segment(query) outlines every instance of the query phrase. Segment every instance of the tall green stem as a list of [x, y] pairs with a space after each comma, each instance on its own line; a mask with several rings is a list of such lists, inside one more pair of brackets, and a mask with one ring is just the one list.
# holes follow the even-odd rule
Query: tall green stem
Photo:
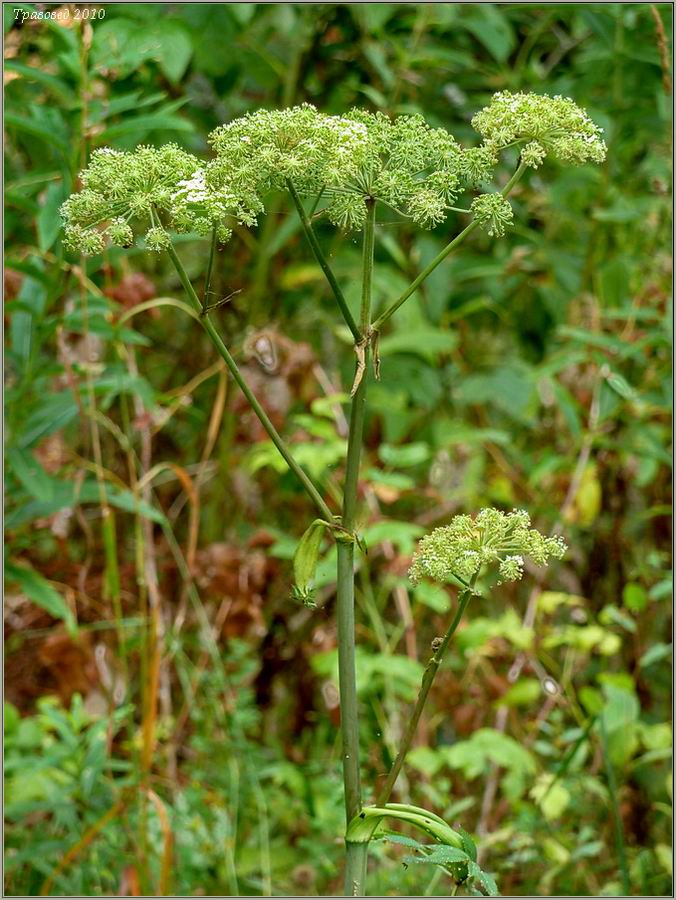
[[[359, 760], [359, 733], [355, 659], [354, 566], [354, 542], [337, 544], [337, 619], [343, 770], [345, 794], [346, 819], [347, 825], [361, 811], [361, 790]], [[353, 398], [351, 408], [343, 503], [342, 525], [350, 533], [354, 532], [358, 494], [358, 479], [362, 445], [367, 386], [367, 378], [365, 373]], [[368, 334], [370, 325], [375, 229], [375, 201], [368, 200], [368, 214], [363, 236], [363, 269], [360, 325], [363, 334]], [[345, 896], [363, 896], [366, 871], [366, 845], [346, 842]]]
[[356, 342], [361, 340], [362, 336], [355, 322], [343, 293], [327, 260], [318, 241], [310, 220], [305, 211], [302, 201], [291, 180], [287, 178], [287, 186], [299, 216], [303, 230], [317, 262], [321, 268], [333, 293], [345, 320]]
[[[406, 300], [410, 298], [421, 285], [446, 257], [474, 231], [479, 227], [478, 219], [473, 219], [419, 274], [402, 295], [392, 304], [373, 322], [372, 331], [378, 331], [384, 322], [392, 316]], [[512, 176], [500, 192], [504, 198], [509, 194], [514, 186], [522, 177], [526, 169], [525, 163], [521, 162]]]
[[[236, 363], [207, 315], [202, 315], [200, 321], [219, 354], [224, 360], [234, 379], [244, 394], [256, 415], [281, 455], [295, 474], [325, 520], [329, 522], [333, 522], [333, 514], [308, 476], [298, 464], [292, 455], [286, 443], [279, 434], [242, 375]], [[202, 305], [175, 251], [173, 245], [169, 245], [168, 252], [184, 289], [197, 311], [202, 311]]]

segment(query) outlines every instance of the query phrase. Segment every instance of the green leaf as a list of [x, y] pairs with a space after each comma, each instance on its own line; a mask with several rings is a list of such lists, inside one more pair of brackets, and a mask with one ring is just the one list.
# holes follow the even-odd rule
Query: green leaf
[[100, 136], [101, 143], [109, 143], [121, 137], [154, 131], [183, 132], [190, 132], [194, 130], [193, 124], [188, 120], [172, 114], [158, 112], [128, 118], [118, 124], [109, 126]]
[[504, 705], [512, 707], [530, 706], [537, 701], [541, 694], [542, 690], [539, 680], [531, 678], [522, 678], [508, 689], [498, 702], [498, 705]]
[[449, 595], [443, 587], [429, 582], [422, 581], [414, 587], [413, 593], [415, 600], [427, 606], [438, 613], [445, 613], [450, 609], [451, 603]]
[[606, 379], [609, 386], [618, 394], [625, 399], [631, 400], [636, 398], [637, 394], [636, 390], [631, 386], [623, 376], [613, 371]]
[[28, 82], [34, 81], [49, 89], [63, 101], [67, 104], [75, 102], [75, 94], [67, 83], [60, 78], [47, 72], [40, 68], [26, 65], [16, 60], [5, 60], [5, 70], [15, 72], [20, 75], [22, 79]]
[[646, 608], [648, 601], [648, 595], [644, 587], [639, 584], [630, 582], [624, 586], [622, 596], [624, 606], [633, 612], [641, 612]]
[[192, 44], [189, 35], [179, 22], [172, 20], [166, 20], [159, 23], [155, 31], [155, 37], [157, 41], [157, 48], [155, 57], [161, 69], [172, 84], [178, 83], [184, 75], [192, 54]]
[[32, 568], [21, 566], [8, 562], [5, 568], [6, 579], [11, 582], [16, 583], [19, 587], [34, 604], [47, 612], [52, 616], [64, 622], [70, 634], [74, 635], [77, 631], [75, 619], [72, 612], [61, 595], [45, 578]]
[[[124, 511], [138, 515], [160, 524], [166, 524], [167, 520], [163, 513], [151, 504], [137, 497], [131, 490], [121, 489], [107, 484], [106, 491], [108, 500], [111, 505]], [[98, 502], [98, 485], [87, 483], [83, 488], [81, 496], [81, 502]]]
[[404, 835], [394, 832], [389, 832], [380, 839], [388, 842], [398, 844], [412, 848], [421, 850], [425, 849], [426, 845], [422, 844], [414, 839]]
[[640, 668], [646, 668], [659, 662], [665, 659], [670, 659], [673, 651], [672, 645], [663, 643], [658, 643], [649, 648], [640, 659], [639, 664]]
[[68, 191], [63, 182], [56, 182], [50, 184], [45, 193], [44, 201], [41, 206], [37, 219], [38, 245], [43, 252], [49, 250], [55, 242], [62, 228], [62, 222], [59, 213], [60, 206], [66, 198]]
[[75, 399], [71, 390], [66, 390], [44, 395], [35, 409], [27, 417], [23, 423], [22, 431], [17, 436], [17, 442], [22, 447], [29, 447], [36, 443], [42, 438], [62, 428], [77, 417], [79, 410]]
[[378, 453], [381, 459], [386, 465], [396, 467], [407, 467], [421, 464], [427, 461], [431, 455], [431, 451], [429, 445], [423, 442], [416, 442], [397, 447], [384, 443], [380, 445]]
[[54, 498], [54, 481], [45, 471], [32, 454], [25, 450], [15, 448], [8, 451], [7, 460], [13, 472], [27, 492], [36, 500], [47, 502]]
[[433, 329], [420, 329], [402, 330], [381, 339], [378, 346], [380, 356], [384, 357], [398, 353], [407, 353], [419, 356], [429, 362], [434, 362], [439, 354], [452, 352], [457, 345], [458, 339], [455, 333], [441, 331]]
[[462, 863], [467, 864], [471, 861], [465, 851], [455, 847], [445, 846], [438, 846], [425, 855], [405, 857], [405, 861], [409, 863], [433, 864], [442, 865], [455, 864]]
[[456, 830], [458, 831], [462, 839], [463, 844], [463, 848], [466, 853], [473, 862], [476, 862], [477, 858], [477, 848], [471, 836], [463, 828], [458, 826]]
[[402, 555], [411, 555], [414, 549], [416, 540], [424, 534], [424, 528], [414, 523], [386, 519], [374, 523], [363, 529], [362, 536], [370, 547], [378, 546], [384, 541], [389, 541], [394, 544]]
[[472, 4], [465, 8], [466, 13], [461, 20], [464, 25], [491, 54], [497, 62], [504, 63], [510, 55], [516, 44], [516, 39], [510, 24], [502, 12], [492, 4]]
[[21, 132], [41, 139], [49, 145], [57, 148], [64, 156], [68, 156], [68, 146], [65, 138], [62, 133], [62, 129], [56, 130], [51, 129], [47, 123], [35, 118], [31, 118], [10, 112], [5, 112], [4, 117], [4, 121], [5, 127], [14, 128]]
[[568, 806], [571, 798], [570, 792], [558, 781], [554, 780], [555, 776], [551, 774], [546, 774], [540, 777], [529, 793], [530, 797], [538, 804], [545, 818], [549, 821], [559, 818]]
[[535, 762], [531, 753], [519, 743], [509, 736], [490, 728], [481, 728], [468, 739], [440, 749], [450, 768], [460, 769], [467, 778], [476, 778], [484, 772], [488, 761], [508, 770], [502, 781], [504, 791], [510, 799], [515, 800], [523, 794], [527, 781], [535, 774]]
[[411, 766], [430, 778], [434, 777], [443, 765], [443, 760], [439, 755], [437, 751], [424, 746], [414, 748], [409, 751], [406, 757], [406, 764]]
[[499, 892], [495, 881], [492, 876], [481, 869], [476, 862], [470, 862], [468, 869], [468, 878], [475, 882], [478, 882], [488, 896], [498, 896]]

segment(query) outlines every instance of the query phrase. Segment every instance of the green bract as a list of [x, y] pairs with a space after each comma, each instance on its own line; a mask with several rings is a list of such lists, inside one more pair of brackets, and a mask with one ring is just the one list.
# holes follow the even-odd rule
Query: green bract
[[561, 559], [568, 547], [560, 537], [546, 537], [532, 527], [528, 513], [520, 509], [507, 513], [491, 508], [485, 508], [474, 518], [465, 514], [454, 517], [448, 526], [439, 527], [420, 541], [409, 572], [410, 579], [416, 584], [425, 576], [444, 583], [454, 576], [467, 579], [478, 573], [484, 565], [498, 564], [500, 580], [519, 580], [523, 573], [524, 557], [529, 556], [536, 565], [545, 566], [550, 558]]
[[539, 164], [547, 152], [565, 163], [579, 164], [589, 161], [602, 162], [605, 158], [607, 148], [602, 138], [602, 129], [593, 122], [586, 112], [568, 98], [530, 93], [514, 93], [505, 91], [494, 94], [490, 104], [473, 117], [472, 126], [490, 143], [498, 150], [522, 140], [536, 143], [540, 149], [536, 150], [531, 143], [524, 150], [526, 163], [530, 165]]

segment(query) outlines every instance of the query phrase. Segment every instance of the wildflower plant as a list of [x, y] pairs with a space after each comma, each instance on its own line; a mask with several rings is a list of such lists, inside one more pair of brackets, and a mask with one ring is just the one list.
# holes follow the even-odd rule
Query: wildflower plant
[[[299, 480], [319, 513], [300, 541], [294, 562], [295, 597], [312, 606], [313, 581], [323, 536], [328, 533], [337, 545], [336, 606], [346, 822], [345, 894], [364, 895], [369, 841], [383, 822], [406, 822], [435, 841], [427, 855], [469, 886], [491, 894], [495, 885], [478, 867], [472, 839], [424, 809], [390, 801], [437, 670], [484, 570], [496, 569], [499, 582], [522, 578], [526, 558], [540, 566], [563, 556], [565, 544], [532, 528], [527, 512], [484, 509], [475, 518], [461, 514], [420, 541], [409, 572], [414, 582], [426, 577], [459, 585], [457, 608], [444, 636], [436, 640], [397, 756], [373, 805], [363, 805], [355, 658], [354, 572], [356, 552], [365, 549], [358, 532], [358, 486], [370, 359], [378, 378], [378, 337], [387, 322], [449, 255], [479, 227], [492, 237], [503, 236], [515, 217], [508, 196], [529, 168], [540, 168], [549, 156], [564, 164], [601, 163], [607, 151], [600, 130], [571, 99], [502, 91], [471, 122], [483, 140], [476, 147], [462, 148], [446, 129], [431, 127], [420, 115], [392, 118], [358, 109], [339, 116], [323, 114], [309, 104], [282, 110], [261, 110], [220, 126], [210, 136], [213, 158], [202, 161], [173, 144], [126, 152], [105, 148], [95, 151], [81, 178], [82, 189], [63, 204], [65, 240], [72, 249], [87, 254], [99, 254], [108, 242], [129, 247], [141, 230], [147, 249], [167, 253], [201, 324], [282, 457]], [[265, 213], [270, 193], [287, 191], [309, 245], [353, 337], [356, 356], [342, 502], [336, 510], [298, 462], [255, 396], [221, 337], [207, 301], [215, 245], [231, 239], [234, 225], [252, 228]], [[453, 213], [469, 219], [438, 254], [376, 317], [372, 308], [375, 232], [382, 208], [423, 229], [437, 228]], [[355, 319], [313, 228], [313, 218], [322, 214], [338, 228], [360, 233], [362, 248], [362, 285], [359, 318]], [[177, 232], [206, 238], [209, 244], [206, 283], [201, 300], [177, 255], [173, 237]], [[520, 158], [513, 175], [500, 187], [492, 185], [501, 152], [516, 147]]]

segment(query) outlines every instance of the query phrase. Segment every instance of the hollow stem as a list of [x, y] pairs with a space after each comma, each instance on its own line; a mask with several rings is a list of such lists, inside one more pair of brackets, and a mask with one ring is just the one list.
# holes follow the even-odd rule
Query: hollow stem
[[[337, 618], [343, 773], [345, 793], [346, 821], [348, 825], [361, 809], [361, 789], [359, 759], [359, 731], [355, 660], [354, 565], [354, 543], [337, 542]], [[353, 398], [351, 408], [343, 502], [342, 524], [349, 533], [354, 531], [358, 494], [358, 479], [362, 445], [367, 386], [366, 374], [362, 379]], [[367, 334], [369, 330], [372, 289], [375, 228], [375, 201], [370, 199], [363, 237], [363, 268], [361, 312], [360, 316], [362, 333]], [[345, 896], [362, 896], [365, 888], [367, 850], [365, 846], [346, 841]]]
[[[288, 446], [276, 429], [242, 375], [236, 363], [207, 315], [202, 315], [199, 320], [207, 333], [219, 354], [224, 360], [234, 379], [240, 388], [275, 446], [314, 503], [323, 518], [330, 522], [333, 521], [333, 514], [312, 481], [295, 460]], [[197, 312], [202, 312], [202, 305], [175, 251], [173, 245], [169, 245], [168, 252], [182, 285]]]
[[343, 316], [356, 342], [361, 340], [362, 336], [356, 323], [351, 313], [345, 297], [325, 256], [318, 241], [311, 222], [306, 213], [301, 200], [291, 180], [287, 178], [287, 186], [299, 216], [303, 230], [317, 262], [321, 268], [334, 295]]
[[[479, 221], [475, 218], [423, 269], [411, 284], [398, 299], [387, 308], [372, 324], [372, 331], [379, 331], [382, 326], [399, 308], [407, 300], [411, 297], [441, 262], [474, 231], [479, 227]], [[527, 167], [521, 162], [512, 176], [500, 192], [503, 197], [507, 196], [523, 175]]]

